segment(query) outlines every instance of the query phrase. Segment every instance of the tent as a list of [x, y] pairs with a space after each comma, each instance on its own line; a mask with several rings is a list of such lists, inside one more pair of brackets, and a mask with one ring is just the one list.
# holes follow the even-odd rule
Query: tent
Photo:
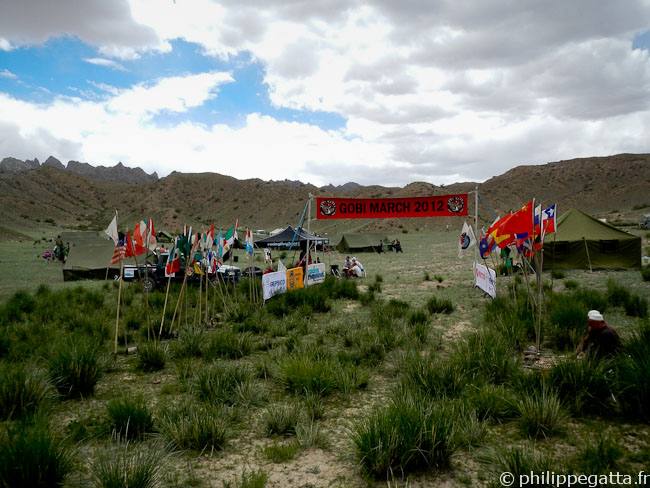
[[[61, 237], [65, 245], [70, 247], [69, 253], [63, 268], [63, 275], [64, 281], [71, 281], [83, 279], [114, 279], [118, 277], [120, 265], [110, 265], [115, 247], [114, 243], [104, 232], [89, 231], [85, 232], [62, 232]], [[136, 266], [135, 258], [126, 258], [123, 264]], [[138, 264], [142, 265], [144, 261], [144, 254], [138, 258]]]
[[342, 253], [355, 252], [376, 252], [380, 242], [386, 244], [390, 242], [389, 238], [385, 234], [375, 233], [361, 233], [359, 234], [346, 234], [342, 235], [340, 240], [336, 246], [337, 250]]
[[[277, 248], [285, 247], [288, 248], [293, 240], [294, 246], [295, 248], [299, 247], [300, 243], [304, 242], [306, 243], [308, 236], [307, 232], [301, 228], [295, 229], [291, 225], [277, 234], [255, 241], [255, 245], [260, 248], [272, 247]], [[329, 244], [329, 239], [312, 234], [309, 234], [309, 240], [315, 243], [318, 247], [322, 247], [323, 244]]]
[[546, 236], [544, 244], [544, 269], [561, 268], [587, 269], [594, 268], [629, 268], [641, 266], [641, 238], [619, 230], [588, 215], [578, 209], [571, 209], [558, 218], [556, 233]]

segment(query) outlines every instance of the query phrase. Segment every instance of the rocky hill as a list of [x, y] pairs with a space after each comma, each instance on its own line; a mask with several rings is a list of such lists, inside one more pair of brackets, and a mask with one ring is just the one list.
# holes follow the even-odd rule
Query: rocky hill
[[[477, 186], [481, 197], [478, 208], [481, 225], [490, 224], [493, 218], [490, 208], [498, 215], [517, 208], [534, 197], [543, 204], [558, 203], [560, 213], [573, 206], [594, 215], [610, 219], [635, 221], [639, 214], [650, 211], [650, 155], [621, 154], [616, 156], [577, 159], [532, 166], [520, 166], [480, 184], [467, 182], [446, 186], [415, 182], [403, 187], [363, 186], [351, 183], [337, 187], [330, 186], [319, 188], [298, 182], [269, 182], [256, 179], [240, 180], [215, 173], [189, 174], [175, 172], [164, 178], [131, 184], [100, 179], [83, 163], [71, 162], [62, 170], [51, 160], [49, 164], [8, 159], [3, 160], [3, 168], [30, 167], [10, 174], [0, 174], [0, 227], [31, 233], [50, 226], [77, 229], [104, 229], [117, 209], [121, 226], [132, 227], [138, 219], [153, 217], [158, 229], [177, 231], [185, 224], [202, 227], [214, 220], [216, 227], [229, 228], [238, 218], [241, 227], [268, 229], [297, 224], [305, 208], [308, 195], [365, 198], [436, 195], [470, 192]], [[388, 233], [406, 230], [441, 228], [448, 222], [454, 228], [460, 226], [458, 218], [311, 221], [312, 229], [320, 233], [338, 233], [344, 231], [383, 231]], [[474, 213], [474, 197], [470, 196], [470, 214]]]
[[[49, 166], [57, 169], [74, 173], [106, 181], [113, 181], [131, 184], [149, 182], [158, 180], [158, 176], [155, 172], [150, 175], [145, 172], [139, 167], [133, 168], [126, 167], [120, 162], [116, 165], [112, 167], [98, 166], [93, 166], [87, 163], [83, 163], [76, 161], [69, 161], [66, 166], [53, 156], [49, 156], [43, 163], [44, 166]], [[0, 173], [17, 173], [37, 168], [40, 166], [38, 159], [22, 161], [12, 157], [6, 157], [0, 163]]]

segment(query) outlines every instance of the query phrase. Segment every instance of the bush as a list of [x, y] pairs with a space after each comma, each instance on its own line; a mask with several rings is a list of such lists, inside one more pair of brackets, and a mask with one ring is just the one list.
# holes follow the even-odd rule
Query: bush
[[203, 352], [203, 344], [206, 338], [206, 335], [201, 328], [187, 328], [181, 330], [177, 341], [175, 341], [172, 347], [172, 355], [176, 358], [201, 357]]
[[488, 382], [496, 384], [503, 383], [509, 380], [513, 374], [519, 370], [519, 362], [515, 357], [508, 342], [498, 333], [492, 330], [485, 330], [477, 333], [470, 334], [466, 340], [455, 345], [452, 358], [463, 371], [471, 377], [480, 377]]
[[549, 307], [549, 313], [550, 323], [547, 329], [547, 339], [551, 346], [560, 350], [574, 350], [586, 333], [587, 327], [587, 315], [588, 309], [584, 302], [579, 299], [574, 295], [555, 295]]
[[119, 434], [122, 438], [131, 439], [142, 439], [144, 435], [153, 431], [153, 417], [142, 396], [130, 398], [115, 399], [110, 401], [107, 406], [107, 410], [109, 421], [109, 428]]
[[88, 338], [81, 336], [77, 336], [58, 343], [54, 346], [47, 363], [50, 377], [55, 387], [63, 396], [70, 398], [87, 396], [92, 394], [95, 386], [107, 368], [107, 359], [98, 345]]
[[626, 302], [628, 302], [631, 296], [630, 292], [627, 288], [610, 278], [607, 281], [607, 298], [609, 302], [612, 306], [624, 306]]
[[575, 290], [579, 287], [579, 283], [577, 281], [573, 280], [565, 280], [564, 283], [564, 287], [568, 290]]
[[[541, 453], [537, 451], [531, 446], [523, 446], [525, 447], [501, 448], [495, 449], [483, 456], [483, 461], [493, 466], [496, 473], [510, 473], [515, 484], [509, 485], [515, 487], [526, 486], [520, 480], [525, 479], [532, 473], [538, 474], [553, 471], [561, 471], [553, 460]], [[530, 484], [530, 486], [539, 486]]]
[[296, 434], [296, 428], [302, 416], [302, 408], [298, 403], [293, 404], [275, 405], [268, 407], [262, 415], [262, 421], [264, 425], [264, 431], [266, 435], [271, 436], [277, 435], [284, 436]]
[[146, 372], [152, 372], [164, 369], [167, 357], [167, 347], [162, 345], [160, 342], [147, 342], [149, 343], [144, 343], [138, 346], [137, 353], [137, 361], [136, 365], [137, 369]]
[[183, 450], [191, 449], [200, 452], [208, 451], [213, 452], [224, 448], [230, 436], [231, 419], [222, 409], [207, 405], [200, 405], [190, 404], [163, 410], [160, 416], [159, 424], [161, 433], [165, 436], [176, 449]]
[[634, 420], [640, 418], [650, 422], [650, 411], [648, 407], [650, 403], [650, 325], [644, 324], [623, 343], [623, 351], [615, 358], [615, 395], [621, 407], [623, 414], [628, 418]]
[[611, 390], [606, 376], [611, 364], [592, 355], [580, 359], [574, 358], [565, 360], [555, 365], [549, 374], [549, 384], [553, 385], [557, 390], [560, 398], [573, 414], [580, 415], [591, 414], [605, 414], [611, 410]]
[[544, 387], [536, 393], [530, 394], [524, 394], [523, 398], [518, 401], [516, 405], [519, 417], [518, 422], [521, 433], [530, 438], [537, 439], [543, 437], [545, 438], [554, 434], [560, 433], [563, 429], [566, 420], [566, 416], [556, 393], [549, 388]]
[[272, 445], [264, 446], [263, 451], [266, 458], [275, 463], [284, 463], [294, 458], [294, 457], [300, 448], [300, 446], [297, 442], [293, 441], [289, 443], [279, 444], [275, 440]]
[[485, 320], [489, 327], [498, 333], [517, 350], [522, 350], [530, 341], [535, 339], [535, 330], [534, 319], [532, 310], [527, 304], [525, 296], [517, 294], [514, 300], [508, 297], [497, 296], [494, 300], [486, 302], [485, 311]]
[[33, 368], [20, 364], [4, 365], [0, 363], [0, 420], [21, 418], [28, 415], [32, 415], [52, 400], [54, 395], [53, 389], [45, 377]]
[[515, 397], [514, 393], [503, 385], [484, 384], [478, 387], [465, 389], [465, 397], [469, 405], [475, 409], [478, 419], [482, 421], [500, 422], [500, 421], [516, 417]]
[[199, 398], [204, 401], [214, 404], [222, 404], [237, 405], [248, 404], [253, 400], [251, 387], [252, 387], [253, 376], [250, 370], [240, 365], [234, 365], [223, 363], [214, 363], [210, 366], [199, 370], [194, 380], [193, 389]]
[[646, 266], [643, 266], [641, 269], [641, 274], [643, 281], [650, 281], [650, 265]]
[[276, 377], [286, 390], [296, 393], [311, 393], [325, 396], [330, 394], [337, 389], [337, 382], [335, 376], [335, 371], [338, 365], [332, 359], [321, 359], [313, 358], [306, 354], [299, 354], [280, 359], [276, 368]]
[[253, 335], [249, 332], [236, 332], [229, 328], [225, 328], [214, 331], [209, 343], [203, 352], [203, 356], [208, 360], [222, 358], [238, 359], [248, 355], [253, 351]]
[[65, 443], [54, 435], [50, 426], [41, 419], [37, 419], [34, 423], [19, 422], [0, 428], [0, 485], [7, 487], [56, 486], [62, 486], [67, 474], [71, 472], [74, 466], [73, 452]]
[[457, 362], [435, 358], [431, 354], [423, 356], [412, 350], [405, 357], [401, 366], [401, 383], [407, 388], [415, 387], [423, 393], [433, 398], [454, 397], [460, 395], [469, 381], [468, 372]]
[[451, 314], [454, 310], [454, 306], [450, 299], [439, 299], [436, 297], [431, 297], [426, 304], [429, 313], [434, 314], [440, 313]]
[[648, 318], [648, 301], [646, 298], [635, 295], [632, 295], [629, 300], [625, 302], [624, 306], [626, 315], [631, 316], [642, 318]]
[[564, 279], [566, 276], [565, 272], [560, 270], [552, 270], [551, 274], [552, 278], [557, 279]]
[[393, 393], [386, 407], [375, 407], [370, 414], [354, 423], [351, 432], [352, 439], [360, 466], [363, 472], [376, 479], [385, 479], [393, 470], [405, 474], [424, 467], [447, 468], [455, 448], [453, 426], [458, 419], [458, 415], [447, 401], [435, 403], [429, 398], [411, 390], [400, 390]]
[[607, 474], [619, 468], [619, 461], [623, 455], [623, 452], [619, 445], [610, 437], [599, 434], [596, 438], [595, 442], [586, 445], [576, 458], [575, 462], [577, 470], [582, 473], [599, 474]]
[[142, 446], [133, 449], [128, 442], [122, 441], [118, 438], [109, 448], [104, 450], [97, 456], [90, 469], [92, 485], [101, 488], [153, 488], [161, 486], [168, 453], [167, 449], [159, 445]]

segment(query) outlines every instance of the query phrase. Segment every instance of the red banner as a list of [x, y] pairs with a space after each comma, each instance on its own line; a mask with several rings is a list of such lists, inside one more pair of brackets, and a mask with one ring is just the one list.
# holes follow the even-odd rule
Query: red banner
[[404, 198], [368, 199], [331, 198], [317, 198], [317, 219], [381, 218], [443, 217], [458, 216], [467, 216], [468, 212], [467, 208], [468, 194]]

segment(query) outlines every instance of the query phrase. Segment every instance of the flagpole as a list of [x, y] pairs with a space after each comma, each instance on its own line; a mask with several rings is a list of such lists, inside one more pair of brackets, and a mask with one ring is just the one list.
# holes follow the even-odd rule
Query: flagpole
[[308, 271], [309, 271], [308, 267], [310, 263], [310, 232], [311, 210], [311, 205], [312, 195], [310, 192], [308, 195], [308, 205], [307, 228], [307, 240], [306, 247], [307, 253], [305, 257], [305, 267], [304, 286], [309, 286], [309, 282], [308, 278], [309, 274]]
[[166, 291], [165, 300], [162, 315], [159, 333], [159, 338], [161, 337], [162, 333], [165, 316], [166, 312], [166, 308], [167, 306], [170, 287], [171, 280], [171, 276], [169, 276]]
[[123, 258], [120, 262], [120, 272], [118, 292], [117, 308], [116, 319], [115, 331], [114, 346], [114, 350], [113, 359], [115, 360], [117, 359], [118, 343], [119, 318], [120, 312], [121, 293], [123, 278], [122, 280], [123, 272]]

